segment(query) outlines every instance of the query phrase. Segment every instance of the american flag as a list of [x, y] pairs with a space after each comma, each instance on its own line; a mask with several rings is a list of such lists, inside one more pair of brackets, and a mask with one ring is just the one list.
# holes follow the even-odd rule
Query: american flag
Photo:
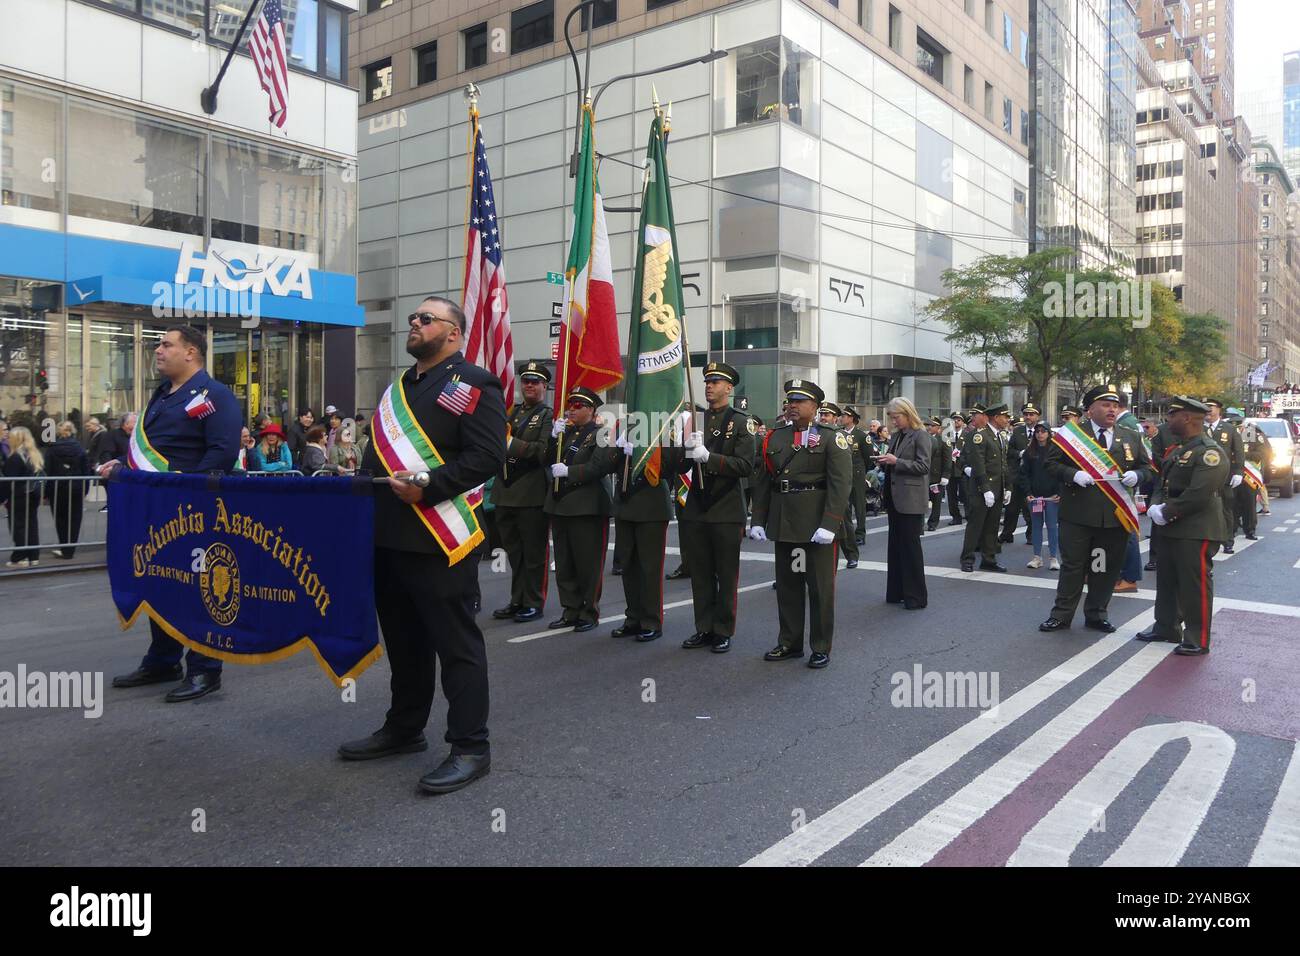
[[262, 12], [252, 32], [249, 47], [261, 86], [269, 96], [270, 120], [278, 129], [284, 126], [287, 115], [288, 83], [286, 45], [281, 0], [264, 0]]
[[467, 321], [465, 354], [467, 359], [492, 371], [502, 383], [507, 405], [513, 404], [514, 388], [513, 350], [507, 290], [494, 195], [484, 146], [476, 112], [471, 114], [475, 145], [474, 149], [467, 230], [463, 309]]
[[437, 399], [437, 404], [458, 415], [470, 413], [475, 409], [481, 393], [479, 389], [469, 385], [460, 380], [459, 376], [454, 376], [444, 387]]

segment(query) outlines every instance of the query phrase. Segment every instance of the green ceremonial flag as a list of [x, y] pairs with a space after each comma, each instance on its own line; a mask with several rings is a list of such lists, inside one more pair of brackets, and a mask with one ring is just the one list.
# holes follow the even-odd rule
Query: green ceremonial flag
[[656, 114], [651, 126], [638, 234], [640, 242], [634, 279], [628, 345], [626, 392], [628, 438], [635, 444], [630, 478], [645, 471], [651, 484], [659, 483], [660, 447], [671, 442], [670, 426], [687, 406], [687, 376], [682, 287], [667, 169], [662, 116]]

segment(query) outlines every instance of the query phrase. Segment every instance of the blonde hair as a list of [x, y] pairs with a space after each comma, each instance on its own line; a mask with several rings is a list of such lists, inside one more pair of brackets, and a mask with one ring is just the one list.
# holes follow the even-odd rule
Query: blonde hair
[[888, 402], [885, 411], [889, 415], [902, 413], [906, 416], [909, 428], [918, 429], [924, 426], [916, 408], [912, 402], [904, 397], [895, 397]]
[[58, 425], [56, 433], [58, 438], [63, 438], [72, 437], [75, 432], [75, 427], [71, 421], [65, 420]]
[[44, 467], [44, 458], [31, 433], [26, 427], [15, 426], [10, 428], [9, 435], [11, 453], [19, 455], [30, 465], [33, 471], [41, 471]]

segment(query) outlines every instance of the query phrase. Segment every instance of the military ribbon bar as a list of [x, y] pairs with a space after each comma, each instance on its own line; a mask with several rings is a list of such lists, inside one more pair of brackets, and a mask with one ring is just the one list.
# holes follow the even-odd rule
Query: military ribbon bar
[[[443, 465], [444, 461], [411, 412], [400, 377], [383, 395], [372, 419], [371, 430], [378, 457], [390, 476], [399, 471], [416, 472], [424, 470], [432, 472]], [[453, 498], [430, 506], [421, 502], [411, 505], [447, 556], [450, 564], [455, 564], [473, 550], [485, 538], [474, 508], [482, 502], [483, 490], [481, 486]]]
[[1078, 425], [1072, 421], [1058, 428], [1053, 434], [1053, 441], [1079, 469], [1084, 471], [1096, 480], [1098, 489], [1115, 505], [1116, 515], [1124, 527], [1132, 533], [1139, 529], [1139, 514], [1133, 500], [1120, 483], [1121, 472], [1108, 452], [1101, 446]]

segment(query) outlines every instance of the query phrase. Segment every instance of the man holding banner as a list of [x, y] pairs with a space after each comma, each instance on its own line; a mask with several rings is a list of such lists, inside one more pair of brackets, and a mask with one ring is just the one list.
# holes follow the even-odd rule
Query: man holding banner
[[[391, 666], [391, 704], [383, 727], [372, 736], [343, 744], [338, 750], [344, 759], [361, 760], [427, 749], [424, 732], [434, 697], [437, 661], [443, 666], [442, 685], [449, 703], [445, 739], [452, 747], [447, 759], [418, 782], [424, 792], [445, 793], [460, 789], [489, 771], [487, 663], [483, 636], [475, 620], [479, 563], [470, 556], [485, 538], [479, 519], [483, 484], [500, 470], [505, 460], [505, 409], [501, 382], [493, 373], [467, 361], [461, 352], [466, 328], [465, 314], [453, 301], [431, 295], [410, 318], [407, 351], [416, 361], [382, 396], [371, 423], [371, 439], [362, 462], [363, 469], [389, 477], [388, 486], [375, 488], [375, 603]], [[427, 486], [402, 479], [427, 472]]]
[[1107, 618], [1108, 604], [1123, 566], [1129, 535], [1138, 529], [1138, 516], [1132, 490], [1152, 475], [1150, 461], [1139, 433], [1115, 424], [1120, 411], [1118, 391], [1111, 384], [1090, 389], [1083, 398], [1085, 417], [1079, 422], [1069, 421], [1054, 431], [1053, 446], [1047, 457], [1046, 469], [1063, 487], [1060, 508], [1060, 546], [1062, 565], [1052, 614], [1038, 628], [1046, 633], [1069, 628], [1086, 582], [1088, 594], [1084, 607], [1085, 627], [1107, 633], [1117, 630]]
[[[210, 377], [206, 371], [206, 335], [189, 324], [168, 328], [154, 351], [157, 370], [163, 378], [130, 433], [126, 460], [114, 459], [101, 466], [98, 474], [107, 478], [122, 464], [142, 472], [228, 473], [236, 462], [239, 448], [241, 412], [239, 402], [229, 388]], [[112, 687], [125, 688], [181, 679], [181, 656], [186, 655], [187, 671], [184, 682], [164, 696], [166, 702], [180, 702], [197, 699], [221, 688], [222, 661], [183, 646], [151, 618], [152, 643], [137, 670], [112, 679]]]

